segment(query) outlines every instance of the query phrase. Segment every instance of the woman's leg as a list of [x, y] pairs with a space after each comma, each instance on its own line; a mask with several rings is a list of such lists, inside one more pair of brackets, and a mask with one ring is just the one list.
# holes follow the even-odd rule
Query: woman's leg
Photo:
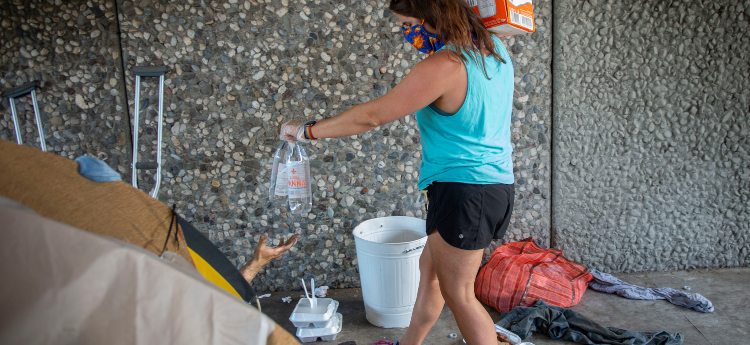
[[430, 250], [442, 295], [454, 315], [462, 335], [466, 340], [467, 344], [474, 345], [497, 344], [494, 324], [489, 314], [476, 298], [474, 291], [474, 282], [483, 257], [483, 250], [465, 250], [454, 247], [444, 241], [437, 231], [430, 236], [432, 240]]
[[420, 257], [419, 265], [420, 269], [420, 279], [417, 296], [409, 327], [400, 341], [400, 345], [415, 345], [422, 344], [426, 336], [441, 314], [445, 302], [441, 293], [430, 248], [432, 239], [436, 233], [432, 233], [429, 237]]

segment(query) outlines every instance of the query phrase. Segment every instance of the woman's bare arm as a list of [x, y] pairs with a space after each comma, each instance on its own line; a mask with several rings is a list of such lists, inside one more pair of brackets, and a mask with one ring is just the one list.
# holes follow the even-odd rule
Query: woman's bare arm
[[316, 138], [332, 138], [348, 136], [363, 133], [406, 116], [432, 103], [444, 94], [454, 85], [457, 73], [461, 73], [463, 69], [461, 61], [455, 57], [452, 52], [445, 51], [433, 55], [417, 64], [407, 76], [395, 87], [385, 95], [372, 101], [357, 105], [335, 116], [320, 121], [312, 128], [313, 134]]

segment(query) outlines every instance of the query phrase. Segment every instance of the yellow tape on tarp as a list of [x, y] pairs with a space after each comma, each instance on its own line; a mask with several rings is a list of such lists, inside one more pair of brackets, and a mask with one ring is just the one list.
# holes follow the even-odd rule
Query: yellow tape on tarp
[[240, 295], [224, 277], [220, 274], [205, 260], [198, 254], [188, 247], [188, 251], [198, 272], [207, 280], [217, 286], [233, 295], [242, 300], [242, 298]]

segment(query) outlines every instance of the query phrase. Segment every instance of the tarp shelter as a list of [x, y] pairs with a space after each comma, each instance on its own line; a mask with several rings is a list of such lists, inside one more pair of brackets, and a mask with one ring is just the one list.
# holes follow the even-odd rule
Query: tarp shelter
[[[24, 305], [17, 305], [13, 312], [5, 307], [0, 318], [0, 339], [27, 339], [23, 338], [3, 338], [32, 328], [8, 328], [19, 321], [40, 329], [51, 326], [44, 321], [76, 319], [93, 321], [99, 313], [110, 313], [124, 316], [118, 322], [110, 317], [106, 323], [79, 323], [77, 327], [50, 328], [80, 336], [77, 340], [86, 340], [85, 336], [100, 333], [114, 336], [121, 329], [123, 338], [146, 344], [156, 342], [131, 336], [150, 334], [147, 330], [158, 331], [165, 337], [157, 341], [174, 343], [183, 333], [192, 335], [187, 343], [216, 344], [228, 343], [265, 344], [257, 339], [247, 337], [247, 330], [255, 330], [271, 343], [285, 344], [296, 343], [293, 337], [245, 302], [253, 299], [252, 291], [234, 266], [201, 234], [187, 222], [178, 217], [172, 237], [168, 238], [173, 217], [172, 209], [124, 182], [93, 182], [79, 175], [74, 161], [27, 147], [0, 140], [0, 195], [33, 211], [23, 211], [3, 206], [2, 245], [2, 273], [5, 281], [19, 283], [4, 284], [0, 296], [3, 306], [24, 290], [23, 285], [29, 284]], [[53, 318], [37, 304], [54, 297], [62, 298]], [[176, 264], [165, 265], [159, 257], [165, 245]], [[88, 299], [94, 289], [107, 298]], [[150, 314], [155, 305], [161, 306], [165, 313]], [[127, 305], [140, 313], [127, 315]], [[10, 248], [11, 244], [26, 247], [24, 251]], [[56, 266], [74, 262], [78, 265], [64, 268]], [[69, 242], [69, 250], [61, 250], [59, 245]], [[112, 272], [94, 274], [100, 267]], [[188, 269], [177, 270], [180, 261]], [[205, 297], [204, 304], [193, 292]], [[166, 277], [174, 278], [178, 282], [166, 282]], [[204, 322], [203, 328], [197, 326], [199, 319]], [[230, 313], [228, 319], [222, 313], [226, 310]], [[100, 264], [112, 260], [108, 266]]]

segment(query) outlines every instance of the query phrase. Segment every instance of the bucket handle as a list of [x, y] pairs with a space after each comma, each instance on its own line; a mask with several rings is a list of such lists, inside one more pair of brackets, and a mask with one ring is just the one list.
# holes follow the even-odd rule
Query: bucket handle
[[408, 249], [407, 249], [402, 252], [404, 255], [417, 250], [422, 249], [426, 246], [425, 245], [421, 245], [416, 247]]

